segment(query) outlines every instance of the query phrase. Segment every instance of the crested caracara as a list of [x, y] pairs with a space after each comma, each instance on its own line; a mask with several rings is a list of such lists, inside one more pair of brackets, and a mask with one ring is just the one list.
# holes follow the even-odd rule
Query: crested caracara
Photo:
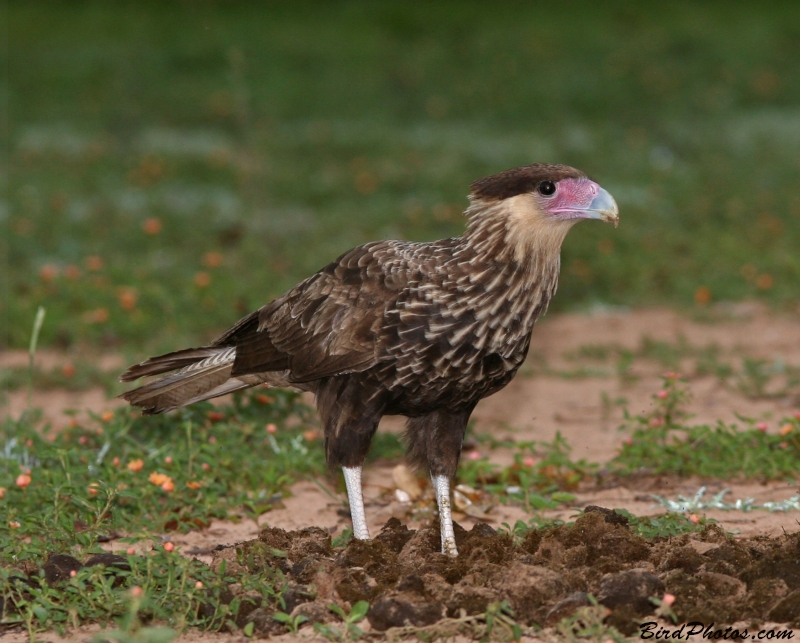
[[409, 463], [429, 469], [440, 513], [442, 552], [457, 556], [450, 507], [450, 481], [455, 473], [468, 420], [478, 401], [508, 385], [525, 359], [535, 321], [546, 310], [558, 283], [561, 245], [571, 226], [584, 218], [618, 223], [618, 207], [609, 193], [578, 170], [562, 165], [530, 164], [478, 180], [472, 183], [464, 235], [432, 242], [378, 241], [355, 247], [283, 295], [243, 318], [208, 346], [186, 349], [149, 359], [128, 369], [121, 377], [122, 382], [159, 374], [167, 375], [120, 396], [150, 415], [260, 384], [313, 391], [324, 428], [327, 464], [343, 468], [356, 539], [369, 539], [361, 490], [361, 469], [381, 416], [398, 414], [408, 417], [405, 439]]

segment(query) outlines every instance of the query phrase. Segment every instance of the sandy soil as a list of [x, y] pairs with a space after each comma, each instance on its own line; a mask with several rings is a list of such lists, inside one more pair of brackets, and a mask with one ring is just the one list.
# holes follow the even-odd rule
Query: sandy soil
[[[562, 375], [578, 365], [570, 356], [586, 346], [603, 345], [635, 350], [645, 338], [673, 343], [684, 342], [698, 349], [717, 345], [720, 354], [739, 364], [744, 356], [800, 365], [800, 313], [775, 314], [756, 304], [743, 304], [706, 311], [704, 322], [661, 309], [549, 316], [535, 329], [529, 360], [516, 379], [505, 390], [481, 402], [474, 413], [475, 430], [520, 440], [550, 441], [559, 431], [573, 448], [573, 456], [601, 463], [612, 458], [625, 435], [618, 430], [625, 406], [632, 413], [647, 412], [653, 403], [652, 396], [660, 387], [663, 366], [648, 359], [634, 359], [627, 378], [615, 376], [613, 361], [599, 365], [612, 374], [605, 377], [569, 378]], [[208, 529], [172, 539], [184, 552], [211, 562], [211, 547], [257, 538], [260, 529], [269, 526], [292, 530], [316, 525], [334, 533], [349, 525], [342, 499], [322, 481], [303, 481], [295, 485], [281, 506], [253, 521], [235, 523], [215, 521]], [[692, 394], [690, 409], [698, 423], [737, 422], [737, 414], [766, 421], [774, 432], [779, 419], [800, 407], [797, 393], [762, 399], [750, 399], [712, 376], [695, 376], [692, 359], [684, 359], [680, 370], [689, 375]], [[625, 508], [637, 515], [661, 514], [650, 495], [693, 495], [702, 484], [713, 494], [724, 487], [714, 480], [684, 480], [652, 480], [643, 485], [579, 492], [575, 508], [590, 504]], [[365, 471], [365, 493], [369, 525], [375, 534], [390, 517], [399, 516], [412, 527], [419, 527], [426, 513], [409, 514], [407, 506], [395, 501], [391, 466], [373, 466]], [[788, 513], [706, 511], [726, 529], [744, 536], [773, 535], [798, 532], [798, 514]], [[59, 391], [35, 392], [33, 402], [56, 427], [69, 421], [62, 411], [68, 408], [99, 413], [120, 403], [106, 398], [99, 390], [74, 393]], [[723, 485], [732, 491], [726, 500], [751, 497], [759, 502], [785, 499], [798, 493], [798, 487], [781, 483]], [[521, 509], [499, 505], [490, 510], [485, 519], [493, 526], [526, 518]], [[7, 405], [0, 412], [17, 416], [26, 406], [25, 391], [10, 392]], [[241, 640], [231, 635], [208, 636], [190, 633], [181, 637], [180, 642]], [[27, 363], [27, 356], [21, 353], [0, 354], [0, 368]], [[67, 359], [57, 354], [39, 353], [40, 364], [52, 367]], [[398, 431], [403, 427], [400, 418], [385, 418], [380, 430]], [[568, 518], [576, 512], [570, 508], [546, 513], [553, 517]], [[123, 366], [117, 357], [105, 357], [104, 368]], [[455, 517], [468, 530], [475, 521], [461, 513]], [[76, 632], [71, 640], [89, 640], [91, 632]], [[508, 455], [494, 452], [490, 457], [502, 462]], [[25, 640], [12, 633], [6, 641]], [[111, 542], [108, 549], [119, 549]]]

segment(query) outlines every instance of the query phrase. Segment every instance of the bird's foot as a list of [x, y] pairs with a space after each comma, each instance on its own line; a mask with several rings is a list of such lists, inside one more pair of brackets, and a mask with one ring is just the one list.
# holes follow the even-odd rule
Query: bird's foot
[[454, 557], [458, 557], [458, 552], [455, 541], [454, 537], [445, 538], [443, 535], [442, 540], [442, 553], [449, 556]]
[[456, 544], [451, 512], [450, 489], [450, 484], [449, 477], [441, 475], [434, 475], [432, 478], [436, 494], [440, 518], [440, 526], [442, 549], [442, 553], [455, 558], [458, 554]]
[[361, 484], [361, 467], [342, 467], [347, 490], [350, 507], [353, 526], [353, 537], [359, 540], [369, 540], [370, 537], [365, 514]]

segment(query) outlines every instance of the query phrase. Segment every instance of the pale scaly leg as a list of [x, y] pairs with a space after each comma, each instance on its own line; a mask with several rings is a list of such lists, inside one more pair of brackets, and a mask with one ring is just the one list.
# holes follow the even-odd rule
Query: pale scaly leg
[[442, 548], [442, 553], [455, 557], [458, 553], [456, 546], [454, 531], [451, 512], [450, 487], [450, 481], [448, 476], [442, 475], [435, 475], [432, 479], [436, 493], [437, 502], [440, 516], [440, 525]]
[[356, 539], [363, 540], [367, 540], [370, 538], [366, 520], [361, 483], [361, 479], [362, 467], [342, 467], [347, 490], [351, 513], [353, 528], [353, 535]]

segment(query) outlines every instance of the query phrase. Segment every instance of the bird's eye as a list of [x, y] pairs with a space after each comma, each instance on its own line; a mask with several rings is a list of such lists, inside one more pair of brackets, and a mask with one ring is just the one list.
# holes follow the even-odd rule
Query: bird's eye
[[539, 182], [537, 190], [540, 194], [544, 196], [550, 196], [554, 194], [556, 190], [556, 186], [554, 182], [547, 180]]

